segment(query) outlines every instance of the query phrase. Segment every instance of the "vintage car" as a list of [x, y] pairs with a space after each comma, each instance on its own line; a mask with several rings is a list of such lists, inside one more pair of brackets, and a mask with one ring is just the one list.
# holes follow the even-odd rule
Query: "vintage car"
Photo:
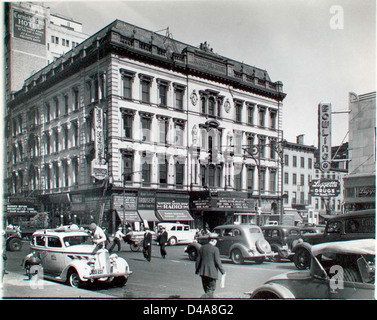
[[[244, 225], [222, 225], [214, 228], [213, 232], [218, 234], [218, 241], [216, 246], [219, 248], [220, 256], [224, 258], [229, 258], [236, 264], [241, 264], [246, 260], [253, 261], [258, 264], [263, 263], [264, 260], [275, 255], [272, 251], [270, 245], [264, 238], [261, 228], [256, 225]], [[185, 249], [185, 251], [188, 255], [190, 260], [195, 261], [199, 252], [201, 245], [208, 242], [208, 236], [198, 237], [197, 241], [188, 245]]]
[[294, 254], [292, 249], [301, 239], [301, 233], [299, 228], [294, 226], [272, 225], [267, 226], [262, 226], [261, 228], [263, 232], [265, 238], [269, 243], [273, 252], [275, 252], [277, 255], [271, 258], [272, 261], [278, 261], [282, 259], [292, 259]]
[[177, 223], [166, 223], [162, 222], [157, 225], [156, 230], [157, 231], [160, 227], [164, 227], [166, 230], [168, 234], [168, 244], [172, 246], [181, 243], [190, 243], [194, 241], [197, 230], [195, 229], [191, 229], [189, 225], [185, 224]]
[[62, 228], [36, 231], [32, 236], [30, 245], [32, 252], [24, 258], [23, 265], [27, 274], [31, 275], [33, 269], [35, 269], [36, 265], [42, 268], [44, 278], [61, 282], [65, 282], [74, 287], [79, 287], [85, 284], [90, 284], [96, 281], [107, 282], [117, 286], [124, 286], [132, 273], [126, 260], [114, 254], [110, 254], [106, 249], [95, 250], [96, 246], [92, 241], [91, 235], [87, 231], [81, 230], [73, 226], [69, 228]]
[[319, 233], [303, 234], [302, 237], [303, 241], [299, 242], [293, 249], [295, 253], [294, 258], [294, 262], [297, 269], [302, 270], [309, 268], [311, 259], [310, 252], [312, 245], [327, 242], [349, 240], [371, 238], [375, 238], [375, 209], [366, 210], [351, 212], [345, 214], [337, 215], [328, 219], [323, 233]]
[[19, 229], [17, 228], [6, 228], [4, 232], [4, 238], [6, 245], [6, 250], [9, 251], [20, 251], [22, 247], [23, 244], [21, 234]]
[[252, 299], [365, 299], [375, 299], [375, 287], [374, 283], [375, 271], [375, 239], [361, 239], [359, 240], [354, 240], [324, 243], [312, 246], [311, 251], [312, 258], [311, 269], [302, 271], [295, 271], [273, 277], [255, 290], [247, 293]]

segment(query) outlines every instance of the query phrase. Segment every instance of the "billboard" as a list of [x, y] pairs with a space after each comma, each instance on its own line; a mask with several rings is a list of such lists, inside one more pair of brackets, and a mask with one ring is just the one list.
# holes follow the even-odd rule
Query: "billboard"
[[40, 16], [35, 15], [26, 13], [22, 11], [14, 9], [13, 12], [13, 37], [34, 42], [42, 45], [46, 45], [46, 31], [45, 20]]
[[319, 167], [322, 172], [328, 172], [331, 167], [331, 107], [331, 103], [323, 103], [323, 102], [318, 105], [318, 140], [319, 160], [318, 158], [319, 163]]

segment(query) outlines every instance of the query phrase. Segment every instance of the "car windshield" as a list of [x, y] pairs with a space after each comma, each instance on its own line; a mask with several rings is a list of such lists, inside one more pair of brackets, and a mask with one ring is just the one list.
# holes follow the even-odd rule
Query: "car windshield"
[[63, 239], [66, 246], [70, 246], [86, 244], [92, 244], [92, 240], [90, 236], [87, 236], [83, 235], [81, 236], [72, 236], [64, 237]]

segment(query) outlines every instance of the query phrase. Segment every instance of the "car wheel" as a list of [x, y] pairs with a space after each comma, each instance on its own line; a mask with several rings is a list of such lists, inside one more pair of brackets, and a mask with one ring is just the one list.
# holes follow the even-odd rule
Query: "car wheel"
[[257, 264], [262, 264], [263, 263], [265, 259], [262, 257], [254, 259], [254, 262]]
[[8, 243], [8, 247], [10, 251], [20, 251], [22, 246], [22, 242], [21, 239], [17, 238], [12, 238], [14, 239], [10, 239]]
[[118, 277], [115, 277], [112, 282], [113, 286], [118, 287], [122, 287], [126, 284], [128, 279], [126, 277], [122, 276]]
[[257, 240], [256, 244], [257, 250], [261, 253], [266, 253], [271, 251], [271, 247], [269, 243], [264, 239], [263, 238], [258, 240]]
[[170, 246], [173, 246], [177, 244], [177, 239], [175, 237], [171, 237], [168, 242]]
[[234, 249], [231, 253], [231, 258], [233, 262], [233, 263], [238, 264], [242, 264], [244, 262], [244, 258], [240, 250], [238, 249]]
[[70, 286], [76, 288], [80, 288], [82, 286], [82, 282], [76, 270], [71, 270], [69, 273], [68, 278], [68, 282]]
[[194, 248], [190, 248], [188, 251], [189, 260], [194, 261], [198, 260], [197, 259], [198, 253], [196, 249]]
[[307, 249], [300, 249], [296, 251], [293, 260], [295, 265], [297, 269], [302, 270], [304, 270], [310, 268], [311, 256]]

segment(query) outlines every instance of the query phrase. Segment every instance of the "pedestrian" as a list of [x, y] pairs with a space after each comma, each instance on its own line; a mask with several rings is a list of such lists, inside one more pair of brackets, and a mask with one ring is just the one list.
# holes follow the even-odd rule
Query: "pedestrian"
[[158, 238], [158, 242], [160, 247], [160, 253], [163, 259], [164, 258], [165, 260], [165, 257], [167, 254], [165, 247], [167, 243], [168, 239], [168, 234], [166, 230], [166, 228], [162, 227], [161, 228], [159, 232]]
[[214, 292], [216, 288], [216, 282], [218, 278], [218, 270], [225, 276], [225, 270], [222, 265], [220, 258], [219, 250], [216, 246], [217, 242], [217, 234], [210, 233], [209, 236], [209, 243], [201, 246], [197, 259], [196, 264], [196, 274], [199, 274], [201, 277], [203, 287], [205, 294], [203, 297], [207, 297], [211, 298], [214, 296]]
[[150, 228], [145, 228], [145, 230], [143, 242], [143, 254], [146, 260], [150, 262], [151, 261], [152, 245], [152, 234], [149, 229]]
[[96, 245], [92, 253], [94, 254], [95, 253], [100, 249], [106, 248], [105, 247], [107, 239], [107, 238], [104, 231], [98, 226], [94, 223], [91, 223], [89, 227], [89, 228], [92, 233], [93, 237], [93, 241]]
[[120, 226], [119, 225], [117, 232], [116, 232], [114, 237], [112, 246], [110, 247], [109, 252], [111, 252], [117, 244], [118, 248], [118, 252], [120, 252], [121, 248], [121, 241], [125, 236], [122, 231], [122, 227]]

